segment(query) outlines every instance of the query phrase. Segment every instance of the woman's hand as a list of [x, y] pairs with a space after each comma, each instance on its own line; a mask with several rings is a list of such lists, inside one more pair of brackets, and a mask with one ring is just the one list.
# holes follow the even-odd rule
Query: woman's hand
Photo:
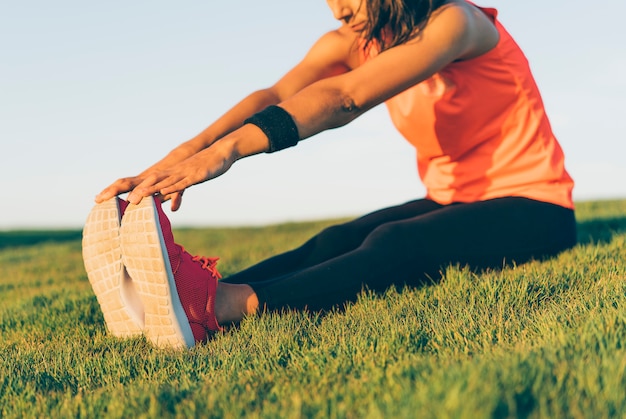
[[121, 178], [117, 180], [99, 193], [96, 197], [95, 200], [96, 203], [100, 203], [110, 199], [121, 194], [128, 192], [132, 190], [143, 181], [145, 176], [141, 175], [136, 176]]
[[169, 156], [164, 159], [139, 175], [119, 179], [99, 193], [96, 197], [96, 202], [100, 203], [123, 193], [130, 192], [127, 199], [130, 203], [137, 204], [145, 197], [156, 195], [163, 201], [172, 200], [172, 210], [175, 211], [180, 208], [184, 190], [193, 185], [204, 182], [219, 176], [227, 171], [235, 161], [241, 158], [267, 151], [269, 146], [268, 139], [258, 127], [250, 124], [246, 124], [218, 141], [186, 158], [176, 161]]
[[[219, 152], [220, 147], [210, 147], [167, 169], [158, 171], [154, 171], [146, 176], [137, 183], [138, 177], [122, 179], [115, 183], [126, 186], [133, 184], [127, 199], [131, 204], [138, 204], [145, 197], [159, 194], [162, 200], [172, 200], [172, 210], [176, 210], [180, 207], [184, 190], [189, 187], [217, 177], [224, 173], [231, 167], [235, 160], [231, 154]], [[124, 184], [125, 179], [128, 183]]]
[[[144, 175], [142, 176], [138, 176], [123, 178], [119, 179], [98, 194], [95, 199], [96, 203], [100, 203], [119, 195], [133, 190], [136, 186], [141, 184], [148, 175]], [[171, 200], [171, 210], [176, 211], [180, 208], [182, 201], [183, 191], [178, 191], [167, 195], [159, 194], [159, 198], [163, 202]]]

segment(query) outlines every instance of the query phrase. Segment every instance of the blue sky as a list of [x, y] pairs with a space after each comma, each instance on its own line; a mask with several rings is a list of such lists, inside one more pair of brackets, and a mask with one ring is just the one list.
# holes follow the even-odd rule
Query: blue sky
[[[0, 229], [28, 227], [81, 227], [93, 203], [93, 197], [116, 178], [136, 174], [202, 129], [252, 90], [270, 85], [301, 58], [316, 37], [337, 26], [324, 0], [244, 0], [236, 2], [198, 1], [23, 1], [0, 3], [0, 180], [4, 194]], [[626, 12], [626, 1], [606, 0], [593, 6], [587, 2], [529, 0], [524, 2], [493, 0], [477, 4], [499, 8], [500, 18], [528, 55], [555, 131], [565, 151], [567, 167], [577, 183], [574, 194], [576, 200], [626, 198], [626, 47], [626, 30], [621, 18]], [[227, 175], [187, 190], [181, 211], [172, 216], [173, 225], [249, 225], [355, 215], [423, 196], [424, 192], [414, 166], [414, 152], [394, 130], [383, 107], [378, 107], [346, 127], [323, 133], [279, 154], [257, 156], [237, 162]]]

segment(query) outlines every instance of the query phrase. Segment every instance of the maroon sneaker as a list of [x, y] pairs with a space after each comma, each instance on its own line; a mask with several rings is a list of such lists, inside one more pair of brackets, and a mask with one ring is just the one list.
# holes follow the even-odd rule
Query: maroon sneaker
[[95, 205], [89, 214], [83, 230], [82, 249], [83, 259], [88, 278], [102, 310], [107, 329], [113, 335], [119, 337], [129, 337], [139, 335], [143, 333], [144, 315], [143, 304], [139, 298], [131, 278], [124, 267], [122, 261], [119, 232], [122, 215], [128, 203], [118, 198], [113, 198], [102, 203]]
[[137, 205], [130, 205], [124, 215], [121, 230], [121, 240], [122, 256], [124, 264], [135, 281], [141, 298], [145, 307], [145, 322], [144, 333], [156, 346], [169, 347], [193, 347], [196, 342], [205, 342], [210, 332], [222, 330], [214, 316], [214, 307], [217, 281], [222, 277], [216, 269], [217, 258], [211, 258], [192, 256], [174, 241], [170, 223], [161, 207], [161, 202], [153, 197], [145, 198]]

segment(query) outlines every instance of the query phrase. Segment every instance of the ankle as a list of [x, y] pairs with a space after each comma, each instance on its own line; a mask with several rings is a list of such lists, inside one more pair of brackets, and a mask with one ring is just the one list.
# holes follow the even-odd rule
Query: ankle
[[233, 323], [239, 323], [245, 316], [257, 313], [259, 303], [255, 292], [249, 285], [243, 284], [233, 284], [218, 282], [215, 303], [215, 315], [219, 324], [223, 326]]

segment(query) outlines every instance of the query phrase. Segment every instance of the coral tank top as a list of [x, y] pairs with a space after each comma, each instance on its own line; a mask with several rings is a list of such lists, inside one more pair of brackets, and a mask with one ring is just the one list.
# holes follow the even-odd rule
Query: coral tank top
[[[517, 44], [497, 19], [497, 10], [490, 8], [480, 9], [493, 20], [500, 35], [499, 43], [487, 53], [469, 60], [453, 62], [428, 79], [389, 99], [386, 104], [393, 123], [403, 136], [416, 148], [418, 172], [427, 190], [427, 197], [439, 203], [472, 202], [510, 196], [519, 196], [573, 208], [572, 193], [573, 181], [564, 167], [564, 154], [553, 132], [544, 108], [543, 102], [526, 58]], [[366, 51], [362, 49], [363, 63], [376, 55], [375, 48]]]

